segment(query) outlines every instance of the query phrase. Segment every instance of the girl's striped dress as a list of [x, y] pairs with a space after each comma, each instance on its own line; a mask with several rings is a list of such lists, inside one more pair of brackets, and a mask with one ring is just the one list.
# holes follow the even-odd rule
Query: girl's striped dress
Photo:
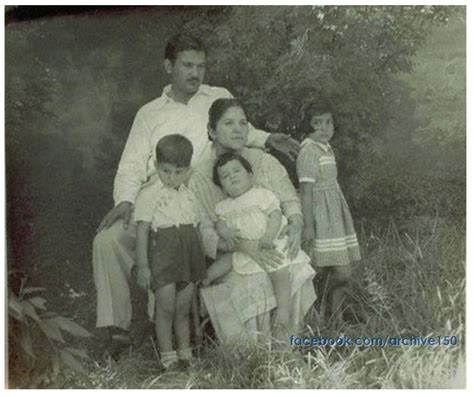
[[334, 153], [329, 144], [323, 144], [307, 138], [302, 142], [297, 161], [297, 169], [299, 181], [313, 183], [313, 214], [315, 222], [315, 237], [313, 254], [314, 266], [337, 266], [346, 265], [361, 258], [359, 246], [352, 219], [347, 203], [337, 182], [337, 168]]

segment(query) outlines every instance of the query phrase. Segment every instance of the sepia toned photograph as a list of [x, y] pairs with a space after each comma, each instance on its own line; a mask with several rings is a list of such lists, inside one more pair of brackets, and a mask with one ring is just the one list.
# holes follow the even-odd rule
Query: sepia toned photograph
[[14, 389], [466, 389], [466, 6], [392, 5], [204, 6], [5, 6], [5, 176], [6, 217], [5, 322], [5, 388]]

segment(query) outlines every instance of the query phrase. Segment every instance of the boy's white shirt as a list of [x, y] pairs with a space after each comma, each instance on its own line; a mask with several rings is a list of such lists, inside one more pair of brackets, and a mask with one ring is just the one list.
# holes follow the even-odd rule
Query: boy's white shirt
[[136, 202], [135, 209], [135, 221], [141, 221], [150, 222], [152, 228], [162, 228], [187, 224], [191, 224], [196, 225], [202, 221], [203, 213], [199, 202], [192, 191], [183, 184], [177, 189], [175, 189], [164, 186], [160, 179], [156, 178], [155, 182], [142, 190]]

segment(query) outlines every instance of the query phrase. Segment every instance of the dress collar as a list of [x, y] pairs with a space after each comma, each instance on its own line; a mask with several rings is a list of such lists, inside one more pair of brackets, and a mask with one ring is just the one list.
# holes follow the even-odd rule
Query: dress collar
[[309, 144], [313, 144], [317, 146], [323, 150], [326, 154], [331, 148], [331, 147], [329, 143], [325, 144], [318, 142], [317, 142], [310, 138], [306, 138], [302, 141], [301, 146], [302, 147]]

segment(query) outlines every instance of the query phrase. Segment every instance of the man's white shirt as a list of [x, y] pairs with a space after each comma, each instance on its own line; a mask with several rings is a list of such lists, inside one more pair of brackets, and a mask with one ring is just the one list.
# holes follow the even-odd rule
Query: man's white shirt
[[[189, 101], [186, 105], [175, 101], [168, 95], [171, 89], [171, 84], [164, 88], [162, 96], [146, 104], [138, 111], [133, 124], [119, 164], [114, 184], [114, 197], [115, 205], [125, 200], [135, 204], [136, 198], [144, 183], [156, 172], [154, 163], [155, 157], [155, 147], [159, 140], [165, 136], [172, 134], [182, 134], [192, 142], [194, 150], [192, 164], [195, 164], [205, 157], [211, 147], [211, 143], [208, 138], [207, 128], [208, 120], [208, 111], [214, 101], [220, 98], [232, 98], [231, 92], [224, 88], [201, 85], [198, 91]], [[269, 134], [263, 131], [256, 129], [249, 125], [249, 137], [247, 146], [264, 148], [265, 142]]]

